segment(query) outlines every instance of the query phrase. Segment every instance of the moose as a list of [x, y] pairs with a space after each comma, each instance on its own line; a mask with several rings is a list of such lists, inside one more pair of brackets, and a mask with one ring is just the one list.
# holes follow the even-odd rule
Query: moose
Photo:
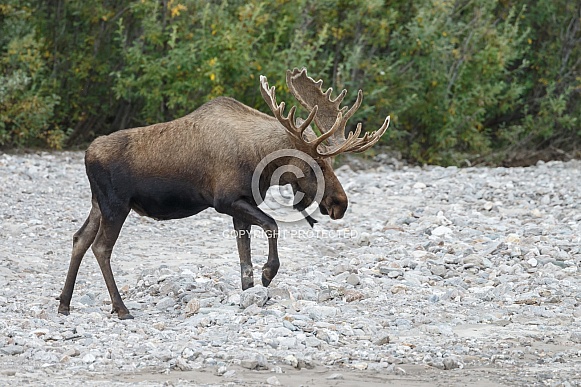
[[[160, 220], [185, 218], [212, 207], [218, 212], [232, 216], [240, 262], [242, 290], [254, 287], [249, 231], [252, 225], [260, 226], [268, 237], [269, 254], [262, 270], [262, 285], [269, 286], [280, 266], [277, 248], [277, 222], [259, 208], [260, 202], [251, 194], [253, 173], [264, 157], [281, 149], [299, 150], [314, 160], [322, 172], [325, 187], [319, 203], [313, 203], [318, 184], [309, 164], [300, 158], [282, 157], [275, 160], [263, 170], [259, 182], [259, 190], [263, 198], [271, 183], [271, 176], [278, 167], [292, 166], [302, 174], [282, 173], [278, 185], [290, 184], [295, 194], [302, 192], [301, 200], [292, 205], [300, 212], [312, 205], [317, 205], [321, 213], [335, 220], [344, 217], [349, 201], [333, 170], [332, 159], [340, 153], [364, 151], [374, 145], [387, 130], [390, 120], [389, 115], [379, 130], [361, 135], [361, 123], [345, 137], [346, 124], [361, 105], [363, 95], [360, 89], [353, 107], [339, 107], [347, 92], [343, 90], [336, 99], [331, 98], [332, 88], [322, 92], [322, 80], [315, 81], [303, 70], [287, 70], [286, 81], [291, 93], [308, 112], [306, 120], [295, 118], [296, 105], [285, 115], [285, 102], [277, 103], [274, 86], [269, 88], [266, 77], [260, 76], [260, 92], [275, 117], [263, 113], [228, 97], [218, 97], [185, 116], [169, 122], [118, 131], [95, 139], [85, 151], [85, 165], [91, 191], [92, 206], [85, 222], [74, 235], [71, 260], [57, 311], [67, 316], [70, 312], [70, 303], [80, 264], [90, 246], [100, 266], [112, 303], [112, 313], [117, 313], [120, 320], [133, 318], [120, 296], [110, 264], [111, 254], [124, 222], [132, 209], [140, 215]], [[305, 217], [312, 227], [316, 220], [309, 215]], [[313, 121], [321, 134], [316, 133], [310, 125]]]

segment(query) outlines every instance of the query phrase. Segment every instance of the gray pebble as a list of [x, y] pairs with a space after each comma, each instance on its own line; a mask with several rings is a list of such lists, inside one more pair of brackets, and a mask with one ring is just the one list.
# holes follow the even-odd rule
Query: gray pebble
[[27, 349], [23, 346], [19, 345], [8, 345], [0, 348], [0, 352], [4, 353], [6, 355], [11, 356], [18, 355], [24, 353], [25, 349]]
[[256, 286], [243, 291], [240, 295], [240, 305], [242, 308], [246, 308], [253, 304], [260, 307], [264, 306], [268, 299], [268, 293], [267, 289], [261, 286]]
[[172, 297], [165, 297], [163, 298], [157, 302], [156, 307], [159, 310], [164, 311], [171, 307], [175, 306], [176, 302], [174, 298]]

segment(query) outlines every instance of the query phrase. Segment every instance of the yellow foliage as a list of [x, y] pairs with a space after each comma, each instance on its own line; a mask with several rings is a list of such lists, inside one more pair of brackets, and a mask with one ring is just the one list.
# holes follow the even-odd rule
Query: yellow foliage
[[333, 37], [339, 40], [343, 38], [344, 32], [342, 28], [340, 28], [332, 27], [331, 30]]
[[[173, 18], [179, 16], [182, 11], [186, 11], [188, 9], [185, 5], [178, 3], [174, 0], [169, 0], [167, 4], [167, 8], [170, 12], [170, 17]], [[142, 2], [143, 4], [143, 0], [142, 0]]]
[[[186, 11], [187, 9], [188, 8], [184, 5], [182, 4], [178, 4], [174, 7], [170, 8], [170, 13], [172, 18], [175, 17], [179, 16], [182, 11]], [[170, 2], [171, 4], [171, 1]]]
[[9, 5], [4, 4], [0, 4], [0, 14], [8, 15], [12, 10], [12, 7]]
[[45, 139], [46, 142], [49, 147], [54, 149], [61, 150], [65, 139], [65, 135], [63, 131], [59, 129], [52, 129], [54, 130], [49, 130], [46, 132]]

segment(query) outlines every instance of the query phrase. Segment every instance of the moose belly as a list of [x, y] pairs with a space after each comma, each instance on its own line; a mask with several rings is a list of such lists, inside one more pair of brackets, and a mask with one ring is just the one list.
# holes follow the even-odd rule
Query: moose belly
[[178, 219], [188, 217], [200, 212], [209, 207], [202, 196], [194, 186], [181, 182], [175, 182], [170, 180], [158, 179], [148, 179], [139, 183], [131, 200], [131, 208], [139, 214], [145, 216], [160, 220]]

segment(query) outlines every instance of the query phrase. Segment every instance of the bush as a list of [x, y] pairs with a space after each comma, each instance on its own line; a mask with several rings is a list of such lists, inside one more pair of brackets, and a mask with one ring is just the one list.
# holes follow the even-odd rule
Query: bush
[[44, 43], [42, 39], [38, 39], [28, 23], [32, 16], [30, 8], [24, 6], [18, 7], [14, 1], [0, 6], [0, 19], [2, 27], [0, 29], [0, 45], [2, 49], [0, 57], [0, 146], [19, 146], [35, 144], [43, 144], [59, 149], [64, 138], [64, 133], [55, 126], [52, 120], [55, 107], [59, 100], [58, 96], [49, 92], [46, 59], [46, 55], [43, 55]]
[[561, 0], [538, 0], [530, 3], [525, 21], [530, 30], [528, 42], [530, 49], [526, 51], [525, 59], [530, 65], [519, 81], [526, 87], [519, 107], [505, 123], [500, 123], [500, 127], [505, 128], [499, 135], [498, 148], [512, 154], [525, 150], [529, 153], [538, 150], [554, 149], [560, 152], [578, 149], [581, 143], [581, 5]]
[[350, 89], [345, 103], [353, 103], [358, 88], [365, 90], [365, 102], [352, 121], [363, 121], [366, 130], [376, 130], [390, 113], [393, 126], [382, 142], [401, 151], [407, 159], [423, 163], [457, 164], [465, 160], [502, 160], [519, 151], [555, 148], [572, 151], [579, 145], [581, 108], [581, 5], [563, 0], [536, 0], [525, 5], [513, 0], [408, 1], [396, 0], [265, 0], [261, 1], [135, 0], [104, 2], [74, 0], [52, 2], [11, 0], [0, 6], [2, 21], [0, 40], [0, 142], [11, 145], [28, 145], [42, 141], [53, 147], [78, 144], [119, 129], [168, 120], [188, 113], [212, 98], [225, 94], [268, 113], [259, 91], [258, 78], [262, 73], [276, 86], [280, 99], [293, 103], [285, 86], [285, 69], [307, 66], [310, 76], [324, 78], [326, 87]]
[[521, 60], [526, 47], [522, 47], [528, 31], [520, 25], [523, 10], [512, 8], [505, 19], [499, 21], [494, 15], [495, 2], [483, 0], [467, 2], [427, 2], [418, 9], [416, 15], [405, 25], [398, 28], [393, 35], [393, 53], [388, 60], [393, 63], [389, 83], [400, 84], [401, 90], [405, 90], [400, 108], [394, 107], [399, 123], [399, 146], [409, 150], [409, 156], [421, 162], [451, 164], [457, 164], [466, 157], [488, 153], [491, 149], [491, 129], [486, 123], [495, 117], [514, 109], [523, 93], [523, 85], [514, 81], [526, 68], [526, 62]]

